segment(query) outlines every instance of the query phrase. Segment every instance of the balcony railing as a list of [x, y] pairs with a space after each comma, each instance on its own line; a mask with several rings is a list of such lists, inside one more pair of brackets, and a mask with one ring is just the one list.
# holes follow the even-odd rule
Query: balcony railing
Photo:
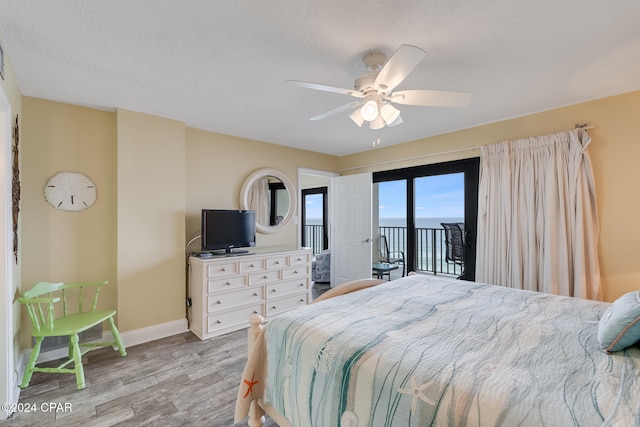
[[311, 248], [314, 255], [322, 252], [323, 248], [323, 225], [305, 225], [305, 241], [302, 246]]
[[[416, 249], [415, 270], [421, 272], [430, 272], [434, 274], [443, 274], [458, 275], [462, 274], [462, 266], [452, 263], [446, 263], [446, 248], [444, 240], [444, 229], [440, 228], [416, 228]], [[379, 229], [380, 234], [386, 236], [391, 252], [396, 252], [401, 251], [407, 256], [407, 231], [406, 227], [389, 226], [381, 226]], [[314, 255], [322, 251], [322, 225], [307, 225], [305, 228], [305, 239], [304, 246], [312, 248]]]

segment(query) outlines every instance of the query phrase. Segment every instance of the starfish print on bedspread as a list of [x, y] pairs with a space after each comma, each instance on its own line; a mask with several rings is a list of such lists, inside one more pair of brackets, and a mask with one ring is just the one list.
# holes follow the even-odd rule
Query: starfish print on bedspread
[[251, 381], [246, 380], [246, 379], [242, 381], [247, 385], [247, 390], [243, 397], [244, 398], [245, 398], [252, 392], [253, 386], [257, 384], [260, 381], [254, 380], [255, 372], [252, 376]]
[[417, 407], [417, 402], [418, 398], [431, 405], [435, 405], [435, 401], [432, 400], [423, 393], [424, 390], [434, 383], [433, 381], [429, 381], [419, 386], [417, 385], [415, 377], [411, 377], [411, 388], [399, 388], [397, 392], [404, 394], [408, 394], [413, 396], [411, 413], [415, 414]]

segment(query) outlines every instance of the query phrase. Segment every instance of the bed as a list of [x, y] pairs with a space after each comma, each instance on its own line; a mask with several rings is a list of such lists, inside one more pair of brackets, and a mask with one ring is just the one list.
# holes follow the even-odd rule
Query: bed
[[260, 426], [265, 412], [281, 426], [347, 426], [351, 427], [378, 426], [623, 426], [640, 425], [640, 349], [634, 344], [618, 351], [603, 348], [598, 336], [599, 322], [611, 309], [607, 303], [512, 289], [427, 275], [414, 275], [363, 289], [338, 296], [275, 317], [263, 325], [259, 317], [253, 317], [248, 360], [239, 386], [235, 417], [237, 422], [249, 416], [249, 426]]

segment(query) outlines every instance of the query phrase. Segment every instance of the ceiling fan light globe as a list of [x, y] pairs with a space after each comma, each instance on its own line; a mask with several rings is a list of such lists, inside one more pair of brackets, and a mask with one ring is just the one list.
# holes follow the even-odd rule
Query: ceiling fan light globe
[[392, 124], [400, 115], [400, 111], [392, 105], [388, 103], [385, 103], [380, 110], [380, 114], [384, 120], [387, 125]]
[[349, 117], [354, 123], [360, 127], [361, 127], [364, 122], [365, 121], [360, 112], [361, 110], [360, 108], [356, 108], [349, 116]]
[[399, 115], [396, 119], [396, 120], [389, 124], [387, 125], [390, 127], [396, 126], [403, 123], [403, 120], [401, 116]]
[[369, 100], [360, 108], [360, 113], [363, 119], [370, 122], [374, 120], [378, 117], [378, 113], [379, 111], [377, 102], [374, 100]]

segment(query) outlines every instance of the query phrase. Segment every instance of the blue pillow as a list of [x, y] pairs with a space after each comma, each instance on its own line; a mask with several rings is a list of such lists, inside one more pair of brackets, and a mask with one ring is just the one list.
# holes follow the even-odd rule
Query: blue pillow
[[607, 353], [623, 350], [623, 349], [632, 345], [640, 340], [640, 291], [635, 291], [626, 294], [617, 299], [605, 312], [599, 322], [598, 331], [598, 340]]

